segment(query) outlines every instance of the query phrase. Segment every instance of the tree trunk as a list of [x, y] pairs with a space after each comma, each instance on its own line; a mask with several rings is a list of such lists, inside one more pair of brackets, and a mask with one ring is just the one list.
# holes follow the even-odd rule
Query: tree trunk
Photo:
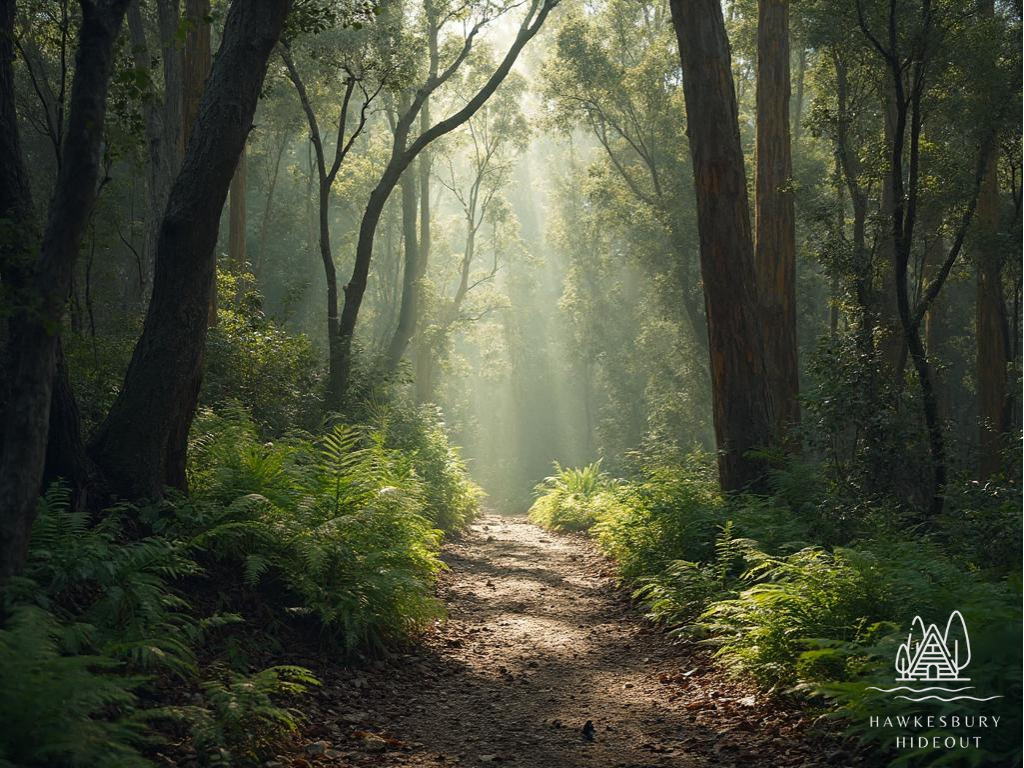
[[801, 41], [800, 50], [798, 55], [797, 78], [796, 90], [794, 103], [793, 126], [792, 133], [794, 143], [799, 141], [801, 137], [803, 126], [804, 96], [807, 62], [808, 54], [805, 45]]
[[[418, 314], [415, 320], [414, 334], [415, 342], [414, 365], [414, 391], [416, 402], [421, 404], [433, 401], [433, 352], [423, 327], [424, 318], [419, 316], [422, 310], [417, 301]], [[431, 240], [430, 226], [431, 220], [430, 196], [431, 192], [430, 178], [432, 167], [431, 155], [428, 147], [421, 154], [419, 160], [420, 192], [420, 219], [419, 264], [421, 280], [426, 275], [429, 263]], [[430, 100], [426, 99], [421, 114], [421, 132], [430, 126]], [[421, 284], [418, 280], [413, 289], [418, 292], [422, 290]], [[436, 34], [433, 41], [436, 47]]]
[[404, 260], [401, 301], [398, 321], [388, 349], [386, 363], [389, 371], [393, 371], [397, 369], [414, 333], [419, 311], [418, 290], [421, 268], [421, 260], [418, 247], [417, 188], [417, 180], [410, 171], [403, 174], [399, 184], [401, 193], [403, 238], [404, 244]]
[[[341, 315], [339, 332], [342, 364], [341, 379], [343, 392], [347, 388], [351, 369], [352, 344], [363, 298], [365, 294], [373, 252], [376, 231], [384, 206], [406, 168], [430, 143], [463, 125], [486, 103], [508, 75], [524, 47], [539, 32], [550, 12], [560, 0], [533, 0], [527, 17], [520, 26], [515, 38], [497, 68], [475, 94], [457, 111], [425, 130], [406, 148], [409, 128], [416, 115], [407, 113], [400, 119], [391, 158], [377, 186], [372, 190], [360, 223], [353, 272], [344, 289], [345, 300]], [[416, 96], [429, 95], [429, 91], [421, 90]], [[415, 109], [421, 109], [423, 104], [421, 99]]]
[[183, 148], [188, 144], [194, 124], [198, 115], [200, 104], [211, 67], [210, 0], [185, 0], [185, 40], [183, 64], [184, 78], [182, 101], [182, 128]]
[[[176, 43], [176, 35], [179, 19], [177, 0], [158, 0], [158, 26], [160, 37], [160, 56], [163, 62], [164, 90], [164, 103], [148, 102], [144, 105], [145, 135], [148, 150], [146, 185], [146, 209], [144, 219], [144, 242], [140, 286], [140, 299], [143, 304], [151, 291], [159, 226], [163, 215], [171, 185], [181, 162], [182, 59]], [[150, 65], [149, 47], [139, 0], [134, 0], [128, 8], [127, 18], [136, 70], [147, 71]]]
[[[877, 260], [882, 271], [880, 292], [877, 301], [872, 301], [878, 307], [872, 314], [880, 324], [882, 332], [878, 348], [885, 371], [897, 389], [902, 389], [907, 352], [907, 345], [901, 323], [898, 306], [896, 273], [898, 269], [896, 247], [892, 237], [880, 237]], [[895, 202], [894, 184], [890, 175], [883, 177], [881, 188], [881, 232], [888, 232], [892, 230]], [[883, 98], [885, 145], [890, 155], [896, 139], [897, 106], [890, 90]]]
[[[403, 236], [405, 240], [405, 256], [403, 270], [403, 288], [398, 323], [388, 349], [387, 364], [390, 371], [396, 370], [416, 332], [420, 319], [420, 305], [421, 281], [426, 274], [430, 244], [430, 159], [428, 150], [422, 150], [418, 164], [418, 179], [403, 177], [401, 181], [403, 221]], [[421, 107], [420, 122], [422, 131], [430, 128], [429, 99]], [[417, 200], [417, 180], [419, 187], [419, 238], [417, 242], [416, 204]]]
[[[979, 421], [979, 444], [978, 477], [983, 481], [1000, 472], [1002, 440], [1009, 428], [1007, 367], [1009, 362], [1009, 333], [1001, 269], [1002, 257], [998, 242], [999, 216], [998, 150], [994, 143], [987, 158], [977, 206], [976, 305], [976, 380]], [[979, 9], [983, 18], [990, 18], [994, 12], [994, 0], [980, 0]]]
[[[52, 396], [59, 349], [58, 333], [66, 308], [77, 251], [96, 196], [107, 93], [113, 66], [115, 44], [129, 0], [111, 0], [101, 3], [82, 3], [82, 18], [62, 158], [39, 255], [23, 283], [24, 294], [10, 323], [7, 360], [10, 388], [4, 422], [0, 484], [0, 585], [19, 571], [24, 562], [44, 468]], [[0, 109], [4, 139], [1, 147], [4, 171], [17, 184], [28, 183], [21, 161], [17, 132], [13, 130], [13, 88], [10, 53], [14, 4], [11, 0], [0, 1], [0, 91], [5, 107]], [[3, 258], [24, 268], [28, 261], [25, 253], [16, 253], [15, 259]], [[3, 216], [20, 208], [4, 199]]]
[[107, 493], [124, 498], [152, 498], [160, 496], [165, 486], [186, 489], [185, 465], [188, 435], [200, 387], [209, 308], [215, 278], [215, 252], [220, 214], [241, 152], [245, 144], [271, 52], [278, 41], [290, 4], [287, 0], [252, 0], [230, 4], [222, 42], [193, 127], [182, 168], [172, 189], [159, 240], [153, 294], [141, 336], [135, 348], [121, 391], [91, 446], [91, 453], [103, 475]]
[[164, 80], [163, 125], [165, 136], [164, 140], [167, 156], [171, 159], [170, 168], [171, 180], [176, 175], [184, 152], [183, 109], [184, 105], [184, 60], [178, 37], [181, 19], [180, 0], [157, 0], [158, 24]]
[[330, 237], [329, 215], [330, 185], [326, 180], [321, 180], [319, 186], [319, 214], [318, 218], [320, 254], [325, 273], [326, 286], [328, 350], [328, 377], [326, 389], [326, 401], [329, 408], [338, 408], [343, 396], [344, 388], [341, 376], [343, 363], [339, 331], [339, 300], [336, 269], [333, 259]]
[[723, 490], [732, 491], [764, 483], [764, 465], [746, 454], [753, 449], [767, 447], [773, 443], [773, 415], [766, 380], [747, 191], [727, 38], [719, 0], [670, 0], [672, 18], [680, 48], [689, 138], [697, 199], [699, 237], [710, 354], [714, 424], [719, 455], [719, 478]]
[[782, 437], [799, 419], [799, 374], [797, 342], [795, 258], [795, 234], [789, 113], [790, 75], [788, 0], [759, 0], [758, 63], [756, 91], [757, 133], [756, 148], [755, 257], [758, 291], [764, 318], [765, 366], [776, 420], [775, 432]]
[[246, 185], [247, 163], [246, 150], [244, 145], [230, 185], [229, 198], [229, 229], [228, 252], [230, 268], [235, 275], [242, 275], [246, 270]]
[[[924, 337], [927, 354], [934, 363], [934, 373], [937, 408], [941, 421], [945, 423], [950, 420], [951, 384], [944, 360], [948, 361], [949, 344], [952, 337], [951, 314], [947, 301], [934, 300], [929, 307], [925, 319]], [[925, 254], [925, 273], [931, 280], [941, 265], [947, 246], [944, 238], [941, 234], [941, 220], [930, 222], [929, 231], [932, 236], [927, 246]]]
[[274, 161], [269, 180], [267, 194], [261, 219], [257, 246], [258, 250], [253, 265], [254, 275], [259, 278], [266, 260], [266, 252], [267, 236], [273, 205], [274, 196], [280, 171], [280, 167], [282, 159], [289, 142], [289, 136], [287, 131], [282, 131], [278, 137], [279, 142], [275, 148]]
[[1001, 258], [998, 241], [999, 211], [999, 196], [997, 170], [998, 154], [993, 148], [988, 159], [977, 206], [978, 228], [976, 266], [976, 379], [979, 420], [979, 450], [978, 473], [980, 479], [985, 480], [1000, 471], [1002, 440], [1009, 427], [1007, 368], [1009, 360], [1008, 341], [1008, 325], [1002, 279]]
[[58, 339], [56, 368], [52, 393], [46, 452], [42, 484], [43, 488], [56, 481], [60, 480], [64, 482], [71, 494], [72, 509], [83, 509], [87, 503], [89, 474], [87, 458], [81, 433], [80, 413], [75, 399], [61, 346]]
[[[431, 244], [431, 235], [430, 231], [431, 215], [430, 201], [431, 187], [430, 180], [432, 163], [430, 149], [426, 148], [421, 153], [419, 159], [419, 169], [420, 226], [419, 255], [419, 269], [421, 276], [426, 274], [426, 270], [429, 262], [429, 255]], [[429, 98], [424, 101], [421, 113], [421, 131], [426, 131], [430, 125], [430, 102]]]

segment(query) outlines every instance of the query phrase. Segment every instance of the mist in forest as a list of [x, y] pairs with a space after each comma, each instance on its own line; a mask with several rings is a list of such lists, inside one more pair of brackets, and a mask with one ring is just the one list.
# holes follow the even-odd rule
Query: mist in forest
[[[992, 0], [0, 0], [0, 764], [33, 768], [74, 766], [376, 764], [391, 758], [439, 767], [474, 760], [538, 768], [759, 759], [765, 764], [1020, 765], [1022, 389], [1024, 323], [1021, 3]], [[970, 629], [970, 681], [985, 709], [978, 730], [895, 734], [867, 716], [884, 706], [903, 724], [921, 721], [921, 697], [890, 696], [894, 670], [908, 683], [907, 630], [946, 622], [958, 673]]]

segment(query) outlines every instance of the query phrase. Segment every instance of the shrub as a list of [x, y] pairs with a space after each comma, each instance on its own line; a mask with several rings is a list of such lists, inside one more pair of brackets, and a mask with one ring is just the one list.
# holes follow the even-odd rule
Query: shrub
[[708, 559], [720, 526], [726, 522], [723, 503], [709, 465], [704, 456], [694, 453], [681, 465], [656, 464], [643, 468], [637, 481], [625, 484], [618, 489], [617, 496], [619, 503], [614, 514], [607, 515], [595, 528], [601, 548], [617, 561], [622, 575], [629, 580], [660, 574], [670, 562], [681, 560], [697, 562]]
[[210, 328], [207, 338], [203, 384], [200, 400], [207, 407], [220, 409], [234, 402], [244, 403], [255, 421], [270, 434], [279, 434], [292, 428], [313, 428], [318, 420], [321, 406], [322, 374], [319, 355], [306, 335], [290, 333], [264, 314], [262, 296], [252, 287], [255, 283], [253, 276], [218, 272], [218, 294], [217, 323]]
[[717, 656], [729, 667], [750, 676], [763, 687], [796, 683], [796, 664], [812, 638], [827, 638], [849, 643], [865, 641], [867, 628], [892, 613], [891, 592], [885, 579], [881, 578], [877, 561], [870, 553], [840, 549], [830, 552], [817, 548], [808, 548], [785, 557], [774, 557], [751, 547], [745, 554], [750, 567], [739, 578], [740, 592], [734, 597], [712, 603], [702, 616], [702, 621], [719, 646]]
[[422, 484], [424, 506], [423, 515], [438, 528], [448, 533], [454, 533], [468, 525], [477, 514], [484, 492], [469, 477], [465, 464], [457, 449], [449, 443], [444, 424], [437, 409], [432, 406], [417, 407], [399, 395], [386, 399], [380, 397], [372, 398], [364, 409], [369, 422], [384, 435], [385, 445], [400, 454]]
[[138, 750], [146, 741], [141, 721], [134, 717], [137, 701], [134, 691], [140, 681], [117, 673], [122, 665], [106, 654], [67, 654], [57, 640], [64, 628], [53, 615], [37, 607], [23, 606], [11, 610], [0, 634], [0, 767], [51, 768], [88, 765], [97, 768], [140, 768], [151, 765]]
[[[442, 613], [433, 592], [441, 533], [424, 515], [431, 492], [437, 504], [455, 503], [458, 516], [469, 514], [470, 502], [444, 490], [444, 483], [464, 488], [475, 509], [476, 498], [440, 429], [424, 432], [428, 445], [448, 459], [432, 492], [410, 454], [391, 447], [382, 428], [338, 425], [319, 438], [301, 434], [265, 443], [254, 420], [238, 405], [219, 413], [201, 411], [191, 437], [189, 479], [194, 493], [142, 508], [121, 505], [93, 518], [69, 507], [69, 494], [57, 485], [42, 499], [25, 571], [0, 594], [0, 766], [146, 766], [145, 752], [165, 730], [186, 730], [197, 758], [202, 764], [249, 765], [265, 759], [275, 741], [295, 729], [297, 713], [281, 705], [278, 697], [299, 694], [316, 680], [300, 667], [230, 670], [208, 664], [221, 653], [239, 662], [216, 630], [261, 610], [267, 641], [273, 642], [277, 629], [298, 620], [319, 630], [324, 640], [344, 650], [371, 648], [409, 637]], [[240, 613], [201, 615], [188, 597], [199, 594], [197, 603], [227, 605]], [[190, 691], [196, 701], [185, 706], [174, 700]]]
[[228, 766], [254, 763], [286, 735], [296, 732], [303, 715], [295, 709], [280, 707], [273, 699], [280, 695], [292, 696], [303, 693], [311, 686], [320, 685], [319, 681], [303, 668], [294, 666], [275, 666], [250, 675], [244, 675], [225, 670], [201, 684], [200, 705], [165, 708], [154, 714], [159, 717], [167, 717], [186, 723], [202, 764]]
[[547, 529], [565, 531], [582, 531], [590, 529], [600, 520], [616, 514], [618, 504], [612, 482], [600, 469], [600, 461], [581, 468], [563, 468], [556, 462], [554, 466], [556, 472], [535, 487], [537, 498], [529, 511], [529, 519]]
[[193, 439], [195, 467], [192, 476], [194, 510], [170, 523], [182, 527], [201, 520], [198, 541], [212, 559], [234, 564], [245, 585], [261, 588], [270, 606], [315, 617], [325, 631], [346, 649], [378, 645], [412, 633], [439, 615], [439, 605], [429, 589], [441, 564], [437, 556], [441, 536], [420, 513], [425, 509], [422, 484], [399, 453], [385, 447], [385, 436], [377, 430], [339, 425], [318, 441], [296, 437], [274, 443], [261, 443], [245, 414], [237, 411], [221, 416], [206, 411], [197, 422]]
[[866, 498], [843, 492], [810, 464], [772, 456], [771, 494], [719, 497], [707, 464], [697, 457], [639, 462], [637, 479], [614, 486], [617, 506], [594, 526], [602, 548], [613, 556], [651, 619], [675, 632], [703, 637], [727, 668], [766, 689], [799, 691], [823, 697], [832, 705], [830, 715], [848, 722], [851, 732], [883, 755], [892, 747], [892, 732], [869, 728], [869, 717], [882, 710], [903, 715], [970, 713], [961, 703], [900, 703], [867, 687], [892, 687], [895, 652], [914, 616], [944, 617], [959, 609], [972, 631], [971, 685], [1001, 699], [987, 702], [988, 711], [1005, 718], [980, 749], [961, 752], [906, 751], [891, 755], [894, 765], [927, 765], [947, 753], [948, 762], [973, 765], [1020, 765], [1018, 734], [1021, 716], [1020, 632], [1019, 509], [1019, 491], [1011, 484], [952, 483], [947, 512], [925, 531], [898, 502], [886, 497]]

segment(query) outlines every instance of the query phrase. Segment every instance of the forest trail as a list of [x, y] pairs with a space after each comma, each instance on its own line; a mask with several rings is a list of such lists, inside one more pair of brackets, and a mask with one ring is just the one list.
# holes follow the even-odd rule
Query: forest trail
[[[808, 766], [846, 764], [849, 757], [833, 744], [805, 736], [806, 717], [770, 703], [725, 677], [705, 651], [679, 643], [646, 625], [611, 576], [610, 564], [585, 538], [550, 534], [520, 518], [481, 517], [462, 539], [446, 544], [444, 556], [451, 569], [442, 576], [438, 593], [448, 606], [448, 619], [410, 653], [374, 663], [362, 670], [338, 670], [326, 677], [306, 749], [308, 764], [343, 766], [471, 766], [491, 764], [524, 768], [645, 768], [649, 766]], [[581, 733], [587, 720], [594, 722], [592, 741]]]

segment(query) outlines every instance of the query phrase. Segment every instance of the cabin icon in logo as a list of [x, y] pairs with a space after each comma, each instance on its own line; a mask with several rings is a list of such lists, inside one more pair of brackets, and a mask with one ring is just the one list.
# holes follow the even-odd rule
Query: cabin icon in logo
[[915, 616], [906, 643], [899, 645], [894, 667], [899, 674], [898, 681], [936, 681], [951, 682], [968, 681], [969, 678], [959, 676], [970, 660], [970, 644], [964, 620], [959, 611], [953, 611], [947, 623], [945, 633], [941, 633], [935, 623], [926, 627], [920, 616]]

